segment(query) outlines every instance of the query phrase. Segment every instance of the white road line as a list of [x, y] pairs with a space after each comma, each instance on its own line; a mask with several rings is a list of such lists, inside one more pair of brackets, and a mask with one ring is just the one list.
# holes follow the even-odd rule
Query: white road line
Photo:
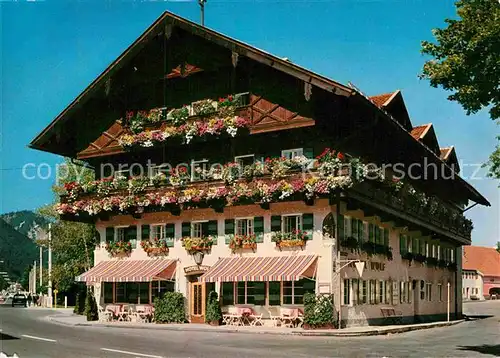
[[112, 352], [125, 354], [132, 355], [138, 357], [142, 357], [159, 358], [163, 358], [163, 357], [155, 355], [151, 355], [139, 353], [135, 353], [133, 352], [120, 350], [104, 348], [101, 348], [101, 350]]
[[56, 340], [45, 338], [33, 336], [27, 335], [20, 335], [23, 337], [32, 339], [37, 340], [51, 342], [57, 342]]

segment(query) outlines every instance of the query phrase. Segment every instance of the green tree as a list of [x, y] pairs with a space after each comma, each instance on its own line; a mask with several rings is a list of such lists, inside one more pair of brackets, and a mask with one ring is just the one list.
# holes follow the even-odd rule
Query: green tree
[[[444, 89], [454, 92], [447, 99], [460, 103], [468, 115], [473, 114], [484, 108], [489, 108], [490, 117], [494, 120], [500, 119], [500, 3], [496, 0], [458, 0], [456, 4], [458, 19], [446, 19], [447, 28], [433, 30], [436, 42], [422, 41], [422, 53], [434, 57], [424, 64], [423, 71], [420, 77], [430, 80], [431, 86], [436, 87], [440, 86]], [[489, 176], [500, 179], [500, 149], [498, 145], [486, 164], [490, 167]]]
[[500, 254], [500, 241], [498, 241], [497, 244], [497, 249], [496, 247], [497, 252], [499, 252]]
[[8, 288], [8, 284], [4, 278], [2, 277], [4, 276], [0, 276], [0, 291], [4, 290], [4, 289]]
[[[48, 221], [52, 223], [51, 236], [51, 244], [53, 253], [52, 274], [53, 287], [61, 292], [70, 293], [76, 293], [76, 285], [74, 281], [75, 277], [89, 269], [93, 264], [93, 253], [96, 243], [97, 233], [94, 226], [89, 224], [61, 220], [54, 208], [53, 204], [41, 208], [37, 211], [45, 217]], [[58, 181], [62, 184], [74, 181], [88, 182], [94, 179], [94, 172], [88, 168], [82, 167], [74, 164], [67, 159], [65, 165], [60, 172], [64, 174], [64, 177], [60, 177]], [[64, 192], [63, 186], [54, 185], [53, 190], [55, 197], [55, 202], [59, 202], [59, 195]], [[38, 244], [47, 247], [48, 245], [48, 239], [38, 240]]]

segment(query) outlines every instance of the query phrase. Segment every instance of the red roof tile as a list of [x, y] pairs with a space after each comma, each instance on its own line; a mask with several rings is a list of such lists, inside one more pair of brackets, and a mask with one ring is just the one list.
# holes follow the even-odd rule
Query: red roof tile
[[469, 270], [477, 270], [485, 275], [490, 276], [500, 276], [500, 253], [494, 248], [474, 246], [464, 246], [462, 268]]
[[417, 126], [412, 129], [411, 131], [411, 135], [417, 140], [419, 140], [423, 138], [432, 125], [432, 123], [429, 123], [429, 124]]
[[369, 97], [370, 100], [376, 104], [379, 108], [383, 107], [386, 103], [397, 91], [394, 91], [396, 92], [382, 94], [374, 96]]

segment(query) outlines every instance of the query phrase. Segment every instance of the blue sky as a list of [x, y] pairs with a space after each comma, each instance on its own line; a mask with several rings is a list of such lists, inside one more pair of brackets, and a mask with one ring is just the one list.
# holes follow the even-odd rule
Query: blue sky
[[[368, 95], [372, 95], [401, 89], [414, 125], [433, 122], [441, 147], [455, 145], [459, 159], [467, 163], [481, 163], [486, 161], [495, 144], [494, 136], [500, 131], [485, 111], [473, 116], [467, 117], [459, 105], [447, 101], [447, 92], [431, 88], [428, 83], [416, 78], [425, 59], [419, 52], [421, 39], [432, 39], [431, 28], [442, 26], [444, 18], [455, 15], [453, 1], [416, 0], [258, 1], [223, 1], [209, 0], [206, 7], [206, 26], [277, 55], [345, 84], [350, 81]], [[66, 1], [24, 2], [0, 2], [1, 30], [1, 100], [2, 107], [1, 130], [1, 189], [0, 212], [35, 208], [51, 202], [53, 198], [50, 188], [55, 178], [30, 180], [24, 179], [20, 169], [27, 163], [55, 165], [61, 158], [50, 154], [28, 149], [27, 144], [112, 61], [154, 21], [165, 9], [192, 20], [199, 21], [198, 2]], [[478, 175], [481, 179], [469, 181], [493, 203], [491, 208], [476, 206], [467, 213], [474, 221], [473, 244], [492, 247], [500, 237], [500, 195], [496, 181], [486, 179], [482, 170]], [[473, 169], [465, 168], [464, 175], [471, 176]], [[47, 175], [47, 167], [42, 167], [41, 175]]]

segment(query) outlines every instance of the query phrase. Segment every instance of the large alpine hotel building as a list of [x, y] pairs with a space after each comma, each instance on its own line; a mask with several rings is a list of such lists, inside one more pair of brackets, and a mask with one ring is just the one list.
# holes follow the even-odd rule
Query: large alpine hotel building
[[[472, 224], [462, 213], [470, 202], [489, 205], [487, 200], [459, 176], [458, 161], [453, 147], [440, 148], [432, 124], [413, 127], [400, 91], [372, 97], [265, 52], [166, 12], [158, 19], [30, 143], [30, 147], [86, 162], [96, 169], [96, 180], [89, 183], [69, 183], [57, 209], [64, 219], [94, 223], [101, 240], [94, 253], [94, 268], [76, 278], [93, 286], [101, 305], [112, 303], [149, 303], [166, 292], [175, 290], [185, 294], [190, 322], [203, 322], [206, 296], [212, 290], [219, 292], [223, 306], [249, 306], [267, 316], [270, 307], [301, 307], [305, 291], [332, 295], [343, 325], [384, 324], [382, 307], [392, 307], [402, 312], [404, 322], [446, 319], [448, 298], [452, 319], [461, 316], [461, 245], [470, 245]], [[413, 176], [396, 179], [396, 169], [382, 166], [397, 163]], [[354, 264], [358, 260], [366, 264], [361, 277]], [[144, 172], [147, 162], [156, 164]]]

